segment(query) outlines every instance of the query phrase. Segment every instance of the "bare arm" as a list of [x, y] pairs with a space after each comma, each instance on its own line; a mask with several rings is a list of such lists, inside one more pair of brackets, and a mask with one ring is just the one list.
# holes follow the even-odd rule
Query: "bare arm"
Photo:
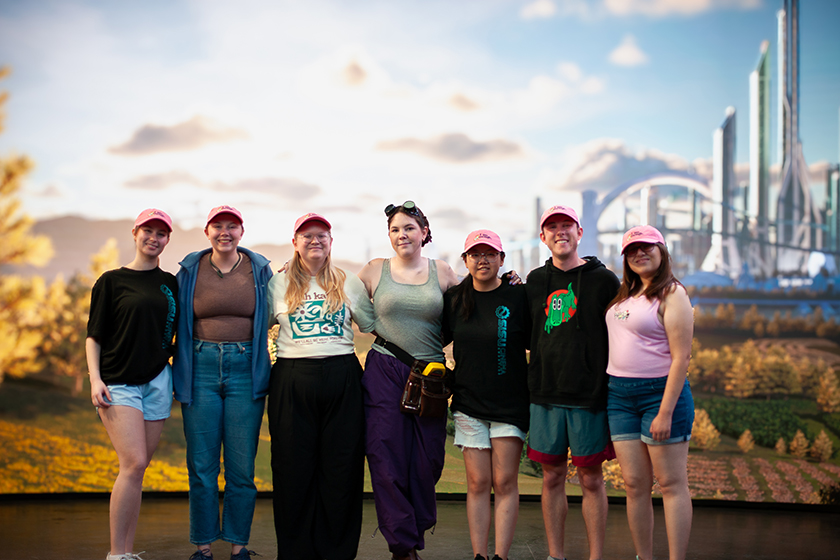
[[439, 284], [443, 292], [445, 292], [451, 287], [458, 284], [458, 278], [454, 271], [449, 264], [441, 260], [435, 260], [436, 264]]
[[651, 435], [655, 441], [664, 441], [670, 437], [672, 414], [682, 390], [685, 380], [690, 357], [693, 334], [693, 310], [688, 296], [684, 288], [677, 285], [674, 290], [665, 298], [660, 307], [664, 309], [662, 319], [669, 345], [671, 356], [671, 364], [662, 401], [657, 415], [651, 425]]
[[372, 298], [378, 285], [381, 275], [384, 259], [378, 258], [370, 261], [359, 271], [358, 276], [364, 285], [370, 298]]
[[88, 337], [85, 343], [86, 356], [89, 373], [91, 388], [91, 397], [93, 405], [97, 407], [110, 407], [111, 395], [107, 387], [101, 379], [100, 368], [101, 345], [94, 338]]

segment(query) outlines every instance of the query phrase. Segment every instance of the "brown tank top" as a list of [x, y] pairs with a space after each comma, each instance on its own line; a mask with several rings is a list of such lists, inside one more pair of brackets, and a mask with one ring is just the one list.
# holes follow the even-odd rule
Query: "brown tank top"
[[242, 252], [242, 260], [236, 268], [220, 277], [210, 263], [210, 252], [201, 258], [197, 274], [193, 304], [194, 308], [194, 339], [214, 342], [244, 342], [253, 340], [253, 323], [256, 301], [255, 283], [250, 258]]

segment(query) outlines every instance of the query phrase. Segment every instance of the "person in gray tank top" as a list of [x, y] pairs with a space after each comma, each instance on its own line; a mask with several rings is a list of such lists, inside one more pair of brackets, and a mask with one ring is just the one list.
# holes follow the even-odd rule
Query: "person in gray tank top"
[[[440, 477], [444, 464], [445, 418], [430, 418], [400, 413], [399, 403], [410, 369], [384, 348], [374, 345], [368, 354], [362, 380], [366, 425], [366, 449], [379, 527], [395, 560], [418, 559], [417, 551], [424, 549], [424, 532], [436, 524], [435, 484]], [[418, 359], [442, 362], [441, 316], [443, 308], [443, 293], [458, 282], [455, 273], [447, 263], [421, 256], [421, 248], [432, 240], [427, 218], [412, 201], [399, 206], [389, 205], [386, 209], [390, 241], [397, 256], [387, 259], [373, 259], [358, 273], [374, 303], [376, 333]]]

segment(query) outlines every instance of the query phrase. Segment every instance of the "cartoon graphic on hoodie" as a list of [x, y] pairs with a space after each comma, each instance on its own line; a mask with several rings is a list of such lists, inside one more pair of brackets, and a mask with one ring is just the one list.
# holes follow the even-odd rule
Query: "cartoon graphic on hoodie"
[[566, 290], [558, 290], [552, 293], [547, 300], [545, 329], [547, 333], [551, 332], [552, 328], [558, 326], [567, 321], [577, 312], [577, 298], [573, 290], [571, 281]]

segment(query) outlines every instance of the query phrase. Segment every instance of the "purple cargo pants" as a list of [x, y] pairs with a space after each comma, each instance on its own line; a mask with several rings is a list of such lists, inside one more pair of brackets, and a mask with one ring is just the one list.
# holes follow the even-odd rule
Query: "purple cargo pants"
[[388, 543], [390, 552], [395, 555], [405, 555], [412, 549], [424, 549], [424, 532], [436, 524], [435, 486], [442, 473], [445, 451], [445, 418], [425, 418], [400, 412], [399, 404], [410, 369], [397, 359], [372, 349], [368, 354], [362, 380], [366, 422], [366, 452], [370, 471], [379, 528]]

